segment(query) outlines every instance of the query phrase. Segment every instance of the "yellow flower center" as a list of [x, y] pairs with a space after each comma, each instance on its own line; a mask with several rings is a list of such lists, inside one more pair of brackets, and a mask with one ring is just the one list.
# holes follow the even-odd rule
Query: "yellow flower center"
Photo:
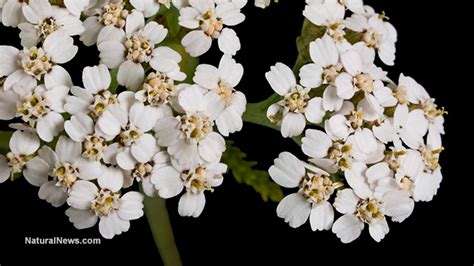
[[205, 137], [207, 133], [211, 132], [213, 124], [211, 120], [206, 116], [200, 113], [189, 115], [184, 115], [180, 117], [181, 125], [180, 129], [185, 135], [186, 140], [190, 143], [198, 143]]
[[28, 49], [24, 49], [20, 54], [21, 60], [21, 65], [24, 71], [28, 74], [34, 77], [39, 80], [45, 74], [50, 72], [53, 66], [53, 63], [49, 57], [42, 48], [38, 48], [34, 46]]
[[100, 22], [107, 26], [110, 25], [114, 26], [117, 28], [122, 28], [124, 27], [126, 23], [126, 19], [128, 16], [129, 12], [125, 9], [125, 5], [124, 1], [119, 3], [110, 3], [102, 7], [102, 8], [99, 12], [99, 16], [98, 18], [99, 22]]
[[132, 61], [136, 63], [140, 63], [149, 62], [151, 58], [154, 47], [155, 46], [138, 33], [136, 33], [126, 39], [125, 46], [127, 50], [127, 59]]
[[107, 216], [114, 211], [119, 209], [120, 203], [120, 195], [119, 193], [115, 193], [107, 189], [103, 189], [96, 194], [96, 198], [91, 202], [91, 209], [96, 215], [100, 217]]
[[376, 199], [366, 200], [368, 199], [361, 199], [357, 205], [357, 211], [356, 216], [364, 222], [370, 224], [380, 220], [384, 219], [383, 208], [382, 204]]

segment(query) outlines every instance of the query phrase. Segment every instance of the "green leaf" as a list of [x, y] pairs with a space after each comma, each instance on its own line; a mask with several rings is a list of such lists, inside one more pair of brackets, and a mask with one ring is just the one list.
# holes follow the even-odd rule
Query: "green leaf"
[[246, 161], [245, 159], [247, 155], [238, 148], [234, 146], [232, 141], [228, 141], [227, 145], [228, 147], [222, 158], [222, 161], [227, 164], [237, 182], [251, 186], [257, 193], [259, 193], [264, 201], [270, 200], [278, 203], [283, 197], [283, 193], [280, 187], [271, 180], [267, 171], [252, 169], [258, 163], [254, 161]]
[[266, 115], [268, 107], [272, 104], [277, 102], [281, 100], [281, 96], [275, 93], [270, 96], [270, 97], [263, 101], [258, 103], [251, 103], [247, 104], [246, 110], [243, 115], [243, 120], [251, 123], [268, 127], [279, 131], [279, 126], [269, 120]]
[[179, 17], [179, 10], [172, 6], [170, 9], [165, 11], [166, 21], [166, 26], [168, 30], [168, 36], [171, 37], [177, 37], [181, 29], [178, 19]]
[[0, 154], [6, 154], [10, 150], [9, 146], [9, 142], [11, 137], [13, 133], [13, 131], [0, 131]]
[[326, 31], [326, 27], [317, 26], [311, 23], [309, 20], [305, 19], [303, 25], [301, 34], [296, 40], [298, 52], [298, 57], [293, 69], [296, 74], [302, 66], [311, 61], [309, 50], [309, 44], [317, 39], [322, 37]]

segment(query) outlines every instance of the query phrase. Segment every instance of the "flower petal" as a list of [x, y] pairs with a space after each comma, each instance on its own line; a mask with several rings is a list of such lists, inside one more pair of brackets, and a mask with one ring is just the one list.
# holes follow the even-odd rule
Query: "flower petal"
[[297, 193], [293, 193], [283, 198], [277, 207], [277, 213], [278, 217], [283, 218], [285, 222], [289, 223], [290, 227], [295, 228], [299, 227], [307, 221], [311, 211], [311, 206], [309, 202], [305, 200], [305, 199], [301, 194]]
[[281, 186], [288, 188], [293, 188], [298, 186], [305, 174], [305, 168], [302, 162], [296, 157], [292, 154], [288, 152], [282, 152], [277, 159], [274, 160], [274, 164], [268, 170], [271, 177], [275, 182]]
[[353, 241], [359, 237], [363, 228], [364, 228], [364, 223], [359, 220], [355, 215], [351, 214], [345, 214], [345, 215], [336, 220], [332, 228], [332, 232], [336, 234], [338, 238], [340, 238], [342, 243], [349, 243]]
[[325, 203], [318, 204], [314, 206], [313, 207], [311, 211], [310, 218], [310, 224], [313, 231], [319, 230], [320, 231], [325, 230], [329, 230], [331, 227], [333, 223], [334, 219], [334, 211], [332, 205], [328, 202], [323, 202]]
[[184, 194], [181, 197], [178, 204], [178, 213], [182, 216], [191, 216], [196, 218], [197, 217], [201, 214], [204, 208], [206, 200], [205, 199], [204, 193], [193, 193], [188, 191]]

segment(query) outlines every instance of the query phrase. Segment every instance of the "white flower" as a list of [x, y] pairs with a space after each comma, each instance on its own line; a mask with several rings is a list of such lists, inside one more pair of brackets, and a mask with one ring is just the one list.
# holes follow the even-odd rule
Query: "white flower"
[[430, 201], [436, 193], [442, 178], [439, 162], [439, 155], [442, 150], [441, 146], [434, 149], [431, 146], [427, 145], [421, 148], [420, 151], [408, 149], [393, 147], [391, 151], [386, 151], [386, 156], [384, 160], [395, 174], [394, 174], [396, 181], [400, 188], [410, 193], [415, 201]]
[[239, 64], [228, 55], [223, 55], [220, 61], [218, 69], [212, 65], [202, 64], [198, 66], [193, 80], [197, 84], [209, 90], [209, 93], [215, 94], [220, 98], [218, 105], [224, 107], [216, 119], [216, 124], [219, 131], [223, 136], [227, 136], [231, 133], [241, 130], [243, 125], [242, 115], [245, 111], [246, 105], [246, 99], [244, 94], [235, 90], [243, 75], [243, 68], [241, 64]]
[[441, 167], [439, 163], [439, 158], [440, 154], [444, 149], [438, 141], [436, 140], [428, 138], [426, 145], [422, 145], [419, 149], [419, 153], [421, 156], [423, 162], [421, 167], [422, 171], [411, 179], [413, 182], [412, 193], [413, 191], [413, 197], [415, 201], [431, 201], [436, 194], [442, 180]]
[[351, 154], [357, 161], [364, 162], [368, 164], [373, 164], [381, 161], [384, 157], [385, 146], [382, 142], [378, 141], [373, 133], [373, 131], [367, 128], [360, 128], [355, 131], [354, 134], [348, 137], [346, 143], [352, 147]]
[[325, 121], [325, 130], [327, 135], [333, 140], [339, 140], [351, 147], [351, 154], [356, 160], [368, 163], [376, 163], [383, 159], [385, 147], [381, 142], [377, 140], [372, 130], [371, 130], [363, 125], [367, 122], [374, 122], [379, 118], [379, 114], [373, 110], [371, 106], [365, 98], [359, 102], [356, 110], [351, 102], [344, 102], [342, 109], [337, 113], [333, 114], [329, 119]]
[[334, 211], [332, 206], [328, 201], [329, 197], [332, 195], [336, 188], [340, 187], [343, 183], [334, 182], [329, 178], [329, 174], [318, 168], [302, 162], [289, 152], [282, 152], [276, 160], [275, 158], [274, 164], [269, 169], [269, 173], [273, 180], [280, 185], [287, 188], [299, 188], [298, 192], [286, 196], [279, 204], [277, 208], [277, 215], [294, 228], [298, 227], [305, 223], [309, 217], [312, 230], [330, 230], [334, 219]]
[[335, 84], [337, 88], [337, 95], [344, 99], [351, 99], [357, 91], [361, 91], [368, 95], [374, 91], [374, 82], [381, 79], [385, 79], [385, 73], [376, 68], [373, 63], [373, 57], [367, 51], [359, 45], [355, 45], [353, 48], [341, 53], [341, 61], [344, 68], [345, 72], [339, 74], [335, 81]]
[[58, 86], [51, 89], [46, 89], [44, 85], [41, 85], [32, 90], [21, 88], [15, 88], [15, 91], [8, 91], [4, 93], [0, 92], [7, 97], [2, 101], [0, 101], [0, 107], [2, 107], [2, 111], [0, 111], [0, 119], [5, 120], [9, 120], [15, 117], [18, 117], [29, 126], [34, 129], [42, 140], [49, 142], [62, 131], [63, 127], [64, 119], [60, 113], [64, 112], [63, 106], [67, 95], [70, 89], [65, 86]]
[[344, 31], [345, 27], [344, 20], [345, 10], [344, 6], [337, 1], [314, 1], [305, 7], [303, 14], [309, 21], [318, 26], [322, 26], [326, 27], [326, 34], [332, 37], [336, 42], [341, 43], [345, 43], [345, 33]]
[[[118, 31], [125, 27], [127, 18], [130, 12], [125, 8], [125, 2], [120, 0], [121, 1], [106, 2], [105, 4], [97, 6], [93, 6], [96, 8], [91, 8], [95, 14], [90, 15], [84, 20], [83, 25], [85, 29], [81, 35], [80, 40], [87, 46], [94, 45], [97, 41], [100, 33], [105, 26], [110, 26]], [[69, 0], [74, 2], [77, 0]], [[77, 11], [72, 12], [77, 14]]]
[[441, 171], [441, 167], [439, 163], [439, 157], [444, 148], [434, 139], [427, 138], [427, 144], [422, 144], [418, 150], [400, 148], [392, 152], [388, 152], [385, 160], [395, 172], [396, 179], [400, 187], [410, 193], [415, 201], [431, 201], [436, 194], [443, 178]]
[[82, 144], [84, 150], [82, 154], [83, 157], [92, 160], [100, 161], [103, 157], [106, 150], [108, 146], [107, 141], [111, 138], [96, 128], [95, 124], [92, 118], [87, 115], [82, 113], [77, 114], [72, 116], [69, 120], [64, 123], [65, 130], [71, 139]]
[[240, 48], [240, 41], [234, 30], [223, 27], [226, 26], [234, 26], [242, 22], [245, 18], [238, 7], [234, 3], [225, 1], [216, 4], [213, 0], [189, 0], [190, 6], [180, 9], [179, 24], [186, 28], [192, 29], [192, 31], [185, 35], [181, 42], [189, 54], [195, 58], [205, 53], [210, 49], [213, 39], [217, 39], [219, 48], [224, 54], [235, 55]]
[[367, 47], [377, 50], [379, 57], [384, 64], [389, 65], [394, 65], [396, 47], [395, 46], [397, 39], [397, 32], [393, 25], [386, 21], [384, 21], [385, 16], [382, 14], [375, 14], [369, 17], [359, 14], [354, 14], [349, 18], [347, 18], [345, 22], [347, 27], [348, 28], [354, 31], [363, 33], [362, 41], [366, 44]]
[[11, 46], [0, 46], [0, 76], [6, 77], [3, 87], [4, 90], [9, 90], [15, 85], [26, 87], [35, 87], [38, 81], [44, 79], [46, 87], [51, 88], [59, 85], [72, 86], [71, 78], [66, 70], [58, 65], [70, 61], [78, 51], [78, 47], [73, 45], [73, 39], [63, 31], [56, 31], [48, 35], [41, 48], [34, 46], [29, 49], [25, 48], [21, 51]]
[[172, 112], [169, 105], [174, 105], [176, 102], [177, 95], [184, 85], [180, 84], [180, 85], [175, 84], [176, 81], [183, 81], [187, 75], [180, 71], [179, 63], [181, 60], [181, 56], [175, 51], [168, 47], [159, 47], [154, 50], [154, 55], [150, 62], [151, 67], [157, 71], [155, 72], [150, 72], [145, 79], [142, 86], [135, 95], [136, 100], [137, 100], [155, 108], [164, 115], [168, 115]]
[[323, 95], [323, 108], [328, 111], [339, 111], [341, 108], [344, 100], [338, 96], [336, 88], [334, 87], [336, 78], [341, 72], [343, 68], [342, 64], [339, 61], [339, 51], [333, 39], [326, 35], [324, 37], [310, 43], [310, 57], [314, 63], [304, 65], [300, 70], [299, 74], [301, 79], [300, 82], [303, 86], [310, 88], [316, 88], [322, 85], [331, 84], [325, 89]]
[[113, 170], [107, 170], [103, 175], [107, 177], [98, 182], [99, 188], [93, 183], [86, 181], [79, 181], [73, 186], [69, 197], [67, 201], [70, 206], [66, 212], [66, 214], [77, 229], [83, 229], [93, 227], [99, 219], [99, 231], [104, 238], [109, 239], [124, 232], [128, 231], [130, 224], [130, 220], [134, 220], [143, 216], [143, 203], [144, 197], [141, 193], [133, 191], [121, 195], [119, 186], [116, 181]]
[[113, 94], [108, 90], [111, 83], [111, 77], [106, 65], [98, 65], [100, 66], [88, 67], [83, 68], [82, 79], [85, 88], [75, 87], [71, 87], [72, 96], [67, 96], [64, 108], [67, 112], [73, 115], [82, 113], [92, 116], [95, 120], [99, 118], [107, 108], [111, 105], [117, 104], [119, 101], [117, 95]]
[[29, 5], [23, 6], [23, 13], [27, 21], [18, 25], [19, 29], [21, 29], [20, 35], [22, 47], [23, 46], [27, 48], [37, 45], [39, 41], [44, 41], [47, 36], [56, 31], [61, 30], [65, 31], [70, 36], [78, 35], [85, 30], [79, 18], [69, 13], [67, 9], [60, 8], [56, 6], [52, 6], [47, 0], [34, 0], [29, 2]]
[[[170, 164], [170, 159], [168, 153], [164, 151], [160, 151], [150, 156], [147, 162], [139, 162], [133, 158], [130, 160], [119, 160], [121, 163], [120, 167], [125, 170], [124, 187], [128, 187], [132, 185], [134, 181], [140, 182], [142, 186], [144, 192], [147, 196], [152, 197], [161, 196], [159, 197], [167, 198], [168, 193], [166, 189], [157, 190], [152, 182], [153, 176], [156, 176], [157, 171], [162, 167], [166, 166]], [[180, 190], [175, 195], [179, 194]]]
[[361, 163], [357, 163], [352, 165], [352, 171], [346, 174], [346, 180], [352, 189], [345, 189], [338, 192], [334, 205], [334, 208], [344, 215], [334, 222], [332, 230], [341, 240], [344, 244], [351, 242], [359, 237], [365, 224], [369, 224], [369, 232], [373, 239], [378, 242], [390, 231], [385, 217], [390, 216], [394, 222], [401, 222], [407, 218], [412, 212], [414, 207], [414, 203], [407, 191], [399, 190], [390, 190], [384, 193], [374, 193], [383, 182], [379, 182], [386, 178], [387, 173], [384, 172], [382, 168], [369, 171], [365, 165]]
[[22, 9], [23, 7], [28, 5], [28, 1], [16, 0], [4, 0], [2, 11], [1, 13], [2, 17], [0, 20], [4, 26], [11, 27], [17, 27], [18, 25], [26, 20], [23, 14]]
[[[117, 30], [111, 26], [104, 28], [101, 33], [107, 36], [106, 41], [100, 42], [98, 46], [100, 53], [101, 62], [111, 69], [114, 69], [118, 67], [117, 80], [119, 84], [124, 86], [131, 90], [137, 90], [142, 83], [144, 78], [145, 71], [142, 64], [149, 63], [159, 50], [154, 46], [164, 40], [168, 31], [161, 25], [153, 21], [145, 25], [143, 13], [135, 11], [128, 15], [125, 32], [121, 30]], [[179, 68], [176, 62], [175, 67]]]
[[[270, 106], [267, 111], [267, 117], [273, 122], [278, 122], [281, 126], [281, 132], [283, 137], [291, 137], [299, 135], [302, 133], [306, 125], [306, 120], [312, 123], [318, 124], [322, 122], [325, 112], [323, 108], [322, 98], [318, 97], [311, 99], [308, 94], [311, 88], [304, 88], [299, 85], [297, 85], [295, 76], [289, 67], [281, 63], [277, 63], [276, 65], [271, 67], [271, 71], [266, 73], [266, 78], [274, 91], [285, 98], [280, 101]], [[281, 124], [280, 123], [278, 115], [282, 115]]]
[[191, 168], [200, 163], [211, 162], [218, 162], [225, 148], [225, 142], [222, 136], [212, 130], [216, 116], [222, 109], [217, 106], [219, 99], [215, 97], [215, 94], [205, 94], [205, 90], [197, 85], [193, 85], [182, 90], [178, 97], [179, 105], [183, 109], [184, 113], [175, 117], [170, 116], [159, 119], [154, 128], [159, 145], [166, 147], [169, 153], [175, 159], [185, 168]]
[[400, 138], [407, 146], [413, 149], [418, 149], [424, 142], [423, 138], [428, 130], [428, 126], [429, 122], [425, 117], [424, 111], [421, 109], [415, 109], [410, 111], [408, 105], [398, 105], [395, 110], [394, 117], [394, 127], [396, 128]]
[[149, 132], [153, 127], [159, 117], [159, 113], [150, 106], [145, 106], [141, 103], [135, 101], [128, 103], [122, 100], [119, 105], [113, 105], [108, 108], [98, 120], [97, 125], [101, 131], [110, 136], [117, 137], [117, 141], [110, 146], [106, 153], [107, 158], [105, 158], [106, 162], [116, 163], [120, 166], [130, 165], [130, 161], [135, 160], [142, 163], [148, 162], [150, 157], [157, 152], [158, 148], [156, 144], [156, 139]]
[[163, 165], [154, 172], [151, 178], [151, 181], [157, 190], [160, 197], [167, 198], [173, 197], [177, 195], [186, 187], [186, 191], [180, 198], [178, 206], [178, 211], [181, 216], [187, 216], [198, 217], [203, 211], [205, 204], [205, 191], [213, 191], [213, 187], [219, 186], [223, 180], [223, 175], [227, 170], [227, 166], [219, 162], [199, 164], [189, 168], [183, 166], [176, 162], [171, 164], [170, 163]]
[[410, 148], [417, 149], [423, 142], [423, 138], [428, 130], [428, 138], [430, 142], [437, 143], [441, 146], [441, 135], [444, 134], [444, 119], [443, 115], [446, 114], [444, 108], [439, 108], [435, 102], [423, 87], [410, 77], [407, 77], [401, 74], [399, 79], [399, 83], [393, 90], [393, 94], [399, 104], [396, 108], [394, 118], [394, 125], [396, 129], [401, 128], [399, 133], [401, 138]]
[[[81, 157], [82, 151], [81, 143], [75, 142], [67, 137], [61, 136], [56, 144], [55, 151], [44, 145], [38, 152], [38, 156], [30, 160], [26, 163], [26, 167], [23, 173], [27, 181], [36, 186], [41, 186], [38, 194], [40, 198], [50, 203], [56, 208], [64, 204], [73, 185], [79, 180], [91, 180], [100, 177], [103, 171], [99, 162], [87, 160]], [[48, 181], [48, 176], [52, 176], [52, 180]]]
[[15, 131], [12, 135], [9, 142], [9, 147], [11, 151], [6, 154], [6, 156], [0, 154], [0, 183], [4, 182], [10, 177], [14, 175], [22, 172], [25, 167], [26, 163], [32, 158], [34, 153], [38, 150], [40, 143], [39, 139], [36, 135], [26, 131]]
[[399, 104], [418, 104], [426, 100], [430, 99], [428, 94], [424, 88], [412, 78], [404, 75], [400, 74], [397, 86], [393, 90], [393, 95], [397, 100]]
[[135, 95], [135, 99], [140, 102], [155, 109], [159, 112], [161, 117], [172, 115], [172, 111], [171, 107], [178, 108], [178, 102], [177, 104], [179, 92], [184, 88], [190, 85], [186, 84], [180, 84], [176, 85], [173, 79], [171, 79], [168, 75], [158, 72], [150, 72], [146, 78], [141, 90], [138, 90]]
[[302, 138], [302, 149], [305, 154], [311, 158], [309, 161], [322, 168], [330, 173], [335, 173], [337, 170], [350, 168], [353, 159], [351, 154], [352, 146], [340, 139], [333, 139], [322, 131], [318, 130], [309, 129], [305, 131], [305, 137]]

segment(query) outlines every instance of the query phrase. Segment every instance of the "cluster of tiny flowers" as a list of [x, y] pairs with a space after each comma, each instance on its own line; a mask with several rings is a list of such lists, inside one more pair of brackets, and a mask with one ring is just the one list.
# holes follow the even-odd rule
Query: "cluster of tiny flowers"
[[[383, 63], [393, 66], [395, 54], [396, 31], [383, 14], [376, 14], [372, 8], [363, 5], [362, 0], [308, 0], [303, 15], [315, 26], [325, 33], [309, 44], [309, 54], [312, 62], [302, 66], [299, 72], [299, 84], [290, 67], [278, 62], [265, 76], [275, 92], [281, 96], [281, 100], [269, 107], [267, 115], [270, 120], [280, 126], [283, 137], [296, 137], [303, 134], [301, 147], [308, 160], [303, 162], [289, 152], [282, 152], [268, 171], [274, 181], [285, 188], [298, 188], [298, 192], [286, 196], [278, 205], [277, 214], [293, 227], [299, 227], [309, 219], [312, 230], [332, 230], [343, 243], [348, 243], [358, 238], [366, 223], [373, 239], [378, 242], [389, 232], [387, 216], [395, 222], [401, 222], [411, 215], [416, 201], [431, 201], [438, 189], [442, 178], [439, 156], [443, 148], [441, 140], [445, 110], [438, 107], [423, 87], [410, 77], [400, 75], [398, 83], [391, 81], [383, 70], [374, 64], [376, 54]], [[335, 209], [342, 214], [335, 222]]]
[[[234, 31], [226, 27], [243, 22], [244, 18], [240, 11], [247, 1], [203, 0], [135, 0], [125, 1], [63, 0], [60, 6], [52, 4], [47, 0], [0, 0], [1, 24], [20, 29], [21, 50], [11, 46], [0, 46], [0, 120], [9, 121], [14, 132], [10, 138], [8, 154], [0, 156], [0, 183], [22, 176], [33, 185], [39, 187], [39, 197], [55, 207], [67, 205], [66, 215], [76, 228], [83, 229], [97, 225], [103, 238], [111, 238], [129, 230], [130, 222], [143, 216], [144, 196], [169, 198], [181, 195], [178, 207], [179, 215], [198, 217], [205, 206], [205, 191], [211, 191], [222, 183], [227, 166], [219, 161], [226, 148], [224, 137], [241, 130], [246, 101], [244, 94], [235, 89], [243, 76], [243, 67], [232, 58], [241, 45]], [[200, 64], [195, 71], [192, 84], [183, 83], [187, 75], [180, 70], [181, 55], [169, 47], [160, 45], [168, 35], [168, 30], [154, 20], [154, 16], [161, 9], [178, 8], [179, 24], [189, 30], [181, 42], [190, 56], [199, 56], [209, 50], [213, 39], [218, 39], [219, 49], [224, 52], [218, 66]], [[82, 87], [74, 86], [70, 74], [60, 65], [71, 61], [78, 51], [72, 36], [76, 36], [86, 46], [96, 45], [100, 53], [100, 65], [84, 67], [82, 74]], [[116, 94], [115, 89], [113, 83], [122, 85]], [[138, 187], [138, 182], [142, 192], [135, 191]]]

